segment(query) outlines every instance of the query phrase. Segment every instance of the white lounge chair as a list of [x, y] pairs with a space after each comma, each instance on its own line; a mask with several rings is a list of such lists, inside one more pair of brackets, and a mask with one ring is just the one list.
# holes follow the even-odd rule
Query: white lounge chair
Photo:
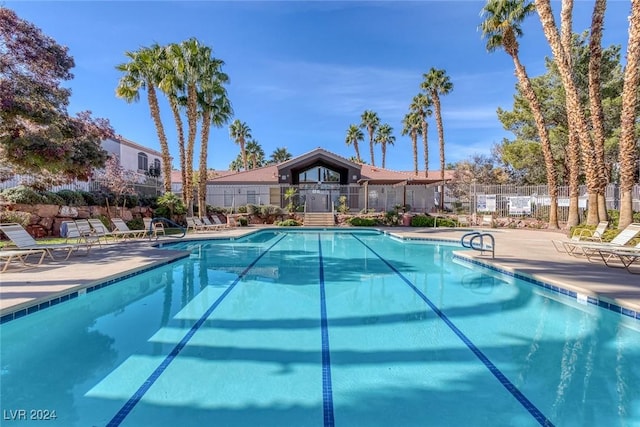
[[203, 222], [205, 226], [213, 228], [215, 230], [220, 230], [228, 227], [227, 226], [227, 225], [222, 223], [217, 216], [213, 216], [213, 223], [212, 221], [208, 216], [204, 216], [203, 218], [202, 216], [202, 222]]
[[571, 255], [585, 255], [590, 260], [593, 255], [598, 255], [598, 250], [610, 250], [623, 248], [640, 233], [640, 223], [631, 223], [623, 230], [610, 242], [577, 241], [566, 241], [562, 242], [567, 253]]
[[[608, 221], [601, 221], [598, 225], [595, 230], [585, 227], [579, 227], [574, 230], [571, 237], [572, 242], [588, 241], [593, 242], [602, 242], [602, 238], [608, 226]], [[557, 251], [561, 253], [572, 253], [567, 251], [567, 247], [565, 247], [565, 241], [553, 240], [551, 241]], [[569, 249], [575, 250], [574, 246]]]
[[119, 235], [126, 239], [127, 237], [138, 238], [145, 236], [146, 230], [133, 230], [129, 228], [122, 218], [111, 218], [111, 220], [114, 225], [118, 235]]
[[[624, 267], [629, 273], [636, 274], [640, 274], [640, 270], [637, 272], [633, 272], [630, 268], [630, 266], [640, 259], [640, 242], [635, 247], [626, 247], [606, 249], [597, 249], [596, 251], [601, 257], [607, 267]], [[619, 261], [622, 265], [617, 265], [610, 261], [613, 259]]]
[[0, 225], [0, 229], [13, 243], [19, 250], [43, 250], [54, 260], [53, 250], [66, 250], [67, 254], [64, 260], [68, 259], [73, 250], [82, 247], [86, 248], [88, 253], [91, 245], [83, 244], [39, 244], [19, 223], [4, 223]]
[[[95, 218], [91, 218], [87, 220], [93, 230], [94, 235], [105, 239], [105, 243], [110, 236], [114, 241], [120, 236], [123, 236], [123, 233], [115, 232], [110, 231], [103, 223], [100, 219]], [[124, 234], [128, 235], [128, 233], [124, 233]]]
[[145, 232], [153, 237], [158, 238], [160, 234], [165, 235], [164, 224], [160, 221], [156, 220], [154, 222], [152, 218], [144, 217], [143, 221], [145, 225]]
[[11, 262], [15, 260], [20, 262], [26, 267], [28, 266], [26, 260], [29, 255], [36, 254], [41, 254], [40, 258], [37, 265], [41, 265], [44, 259], [47, 254], [47, 251], [43, 249], [29, 249], [27, 250], [4, 250], [0, 251], [0, 259], [5, 260], [4, 266], [0, 272], [5, 272], [9, 266]]

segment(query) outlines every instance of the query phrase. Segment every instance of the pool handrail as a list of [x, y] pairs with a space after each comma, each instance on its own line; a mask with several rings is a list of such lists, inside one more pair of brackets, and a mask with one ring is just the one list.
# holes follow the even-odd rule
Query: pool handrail
[[[482, 255], [486, 251], [490, 251], [492, 255], [492, 259], [496, 258], [495, 257], [495, 240], [492, 234], [484, 232], [474, 231], [463, 234], [460, 241], [462, 247], [480, 251]], [[484, 239], [486, 236], [491, 240], [491, 244], [485, 244]], [[479, 238], [479, 244], [474, 243]]]
[[181, 238], [185, 237], [187, 233], [187, 229], [181, 225], [167, 218], [163, 217], [153, 217], [150, 223], [149, 228], [146, 232], [150, 240], [155, 235], [156, 240], [160, 237], [154, 232], [153, 228], [155, 223], [168, 224], [172, 226], [172, 228], [178, 228], [182, 230], [182, 235], [171, 235], [163, 234], [167, 237], [174, 238]]

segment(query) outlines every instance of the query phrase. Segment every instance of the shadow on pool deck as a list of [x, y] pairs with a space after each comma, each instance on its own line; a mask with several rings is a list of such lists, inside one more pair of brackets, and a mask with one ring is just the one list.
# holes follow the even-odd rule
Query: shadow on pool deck
[[[599, 298], [636, 311], [640, 313], [640, 275], [629, 274], [626, 270], [606, 267], [602, 262], [592, 262], [557, 252], [550, 240], [569, 240], [564, 233], [551, 231], [478, 228], [474, 230], [491, 233], [495, 239], [495, 260], [489, 255], [461, 248], [460, 253], [505, 270], [528, 275], [538, 280]], [[168, 263], [187, 254], [183, 252], [155, 248], [148, 240], [132, 242], [113, 243], [93, 248], [87, 256], [83, 251], [73, 254], [66, 262], [60, 257], [56, 260], [47, 259], [42, 265], [23, 269], [16, 262], [4, 273], [0, 274], [0, 315], [12, 313], [37, 302], [103, 282], [134, 271]], [[457, 244], [462, 236], [473, 229], [467, 228], [424, 228], [394, 227], [381, 229], [396, 236], [426, 239], [449, 240]], [[257, 230], [251, 227], [209, 233], [189, 234], [187, 239], [196, 239], [237, 237]], [[177, 242], [174, 238], [161, 238], [159, 242]]]

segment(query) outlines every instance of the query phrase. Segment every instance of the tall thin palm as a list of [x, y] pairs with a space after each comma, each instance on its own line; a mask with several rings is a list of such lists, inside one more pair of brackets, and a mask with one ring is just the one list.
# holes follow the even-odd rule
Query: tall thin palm
[[356, 124], [351, 124], [347, 131], [345, 142], [347, 146], [353, 145], [356, 153], [356, 159], [358, 163], [362, 163], [361, 157], [360, 155], [358, 143], [364, 140], [364, 135], [360, 128]]
[[371, 165], [375, 167], [374, 152], [374, 135], [375, 131], [379, 125], [380, 121], [378, 116], [376, 112], [369, 110], [365, 110], [361, 116], [361, 122], [360, 127], [367, 130], [370, 140], [370, 151]]
[[621, 200], [619, 224], [619, 228], [624, 228], [633, 221], [633, 197], [634, 175], [638, 157], [638, 146], [637, 137], [635, 133], [639, 100], [640, 72], [640, 0], [631, 0], [631, 14], [629, 20], [629, 37], [627, 46], [627, 62], [625, 67], [624, 82], [622, 98], [621, 126], [620, 143], [620, 169], [621, 173], [620, 182]]
[[414, 97], [409, 107], [410, 111], [416, 112], [420, 116], [421, 120], [424, 156], [425, 172], [425, 177], [428, 177], [428, 162], [429, 158], [428, 151], [428, 136], [427, 138], [428, 128], [427, 117], [432, 115], [431, 107], [433, 104], [429, 95], [420, 93]]
[[387, 145], [394, 145], [396, 138], [393, 134], [393, 128], [389, 124], [385, 123], [378, 127], [375, 137], [375, 141], [379, 144], [381, 148], [382, 158], [382, 168], [385, 168], [386, 158], [386, 151]]
[[233, 113], [232, 107], [227, 95], [226, 90], [223, 85], [229, 82], [228, 76], [220, 71], [221, 62], [211, 62], [210, 67], [207, 72], [208, 76], [203, 81], [199, 95], [198, 102], [202, 118], [200, 155], [198, 177], [198, 204], [200, 217], [206, 213], [206, 198], [207, 170], [208, 143], [210, 134], [210, 128], [212, 124], [215, 127], [220, 128], [229, 121]]
[[504, 48], [505, 52], [512, 57], [515, 67], [516, 75], [523, 94], [527, 100], [535, 121], [539, 136], [546, 167], [547, 180], [550, 196], [549, 228], [558, 229], [557, 206], [557, 175], [551, 150], [551, 143], [540, 103], [525, 69], [519, 59], [519, 44], [517, 40], [522, 34], [521, 24], [526, 17], [535, 11], [533, 5], [522, 0], [489, 0], [482, 10], [481, 16], [485, 19], [479, 27], [487, 41], [486, 46], [488, 51], [492, 52], [500, 48]]
[[417, 177], [418, 173], [418, 160], [417, 139], [422, 131], [422, 125], [420, 116], [415, 112], [410, 112], [405, 115], [402, 122], [403, 126], [402, 135], [409, 135], [411, 139], [412, 143], [412, 148], [414, 164], [414, 173]]
[[603, 32], [605, 10], [606, 8], [606, 0], [596, 0], [594, 4], [591, 27], [589, 65], [589, 107], [592, 129], [592, 133], [594, 148], [598, 170], [599, 183], [597, 191], [598, 195], [599, 220], [605, 220], [607, 216], [605, 193], [606, 186], [609, 180], [605, 168], [605, 134], [604, 115], [601, 92], [602, 90], [601, 73], [602, 57], [602, 47], [601, 43]]
[[[555, 23], [555, 18], [551, 7], [550, 0], [534, 0], [535, 5], [545, 36], [548, 41], [564, 87], [567, 101], [567, 117], [569, 127], [573, 127], [579, 138], [583, 163], [585, 167], [589, 206], [598, 206], [598, 189], [600, 180], [595, 150], [585, 112], [582, 107], [572, 66], [568, 56], [571, 52], [565, 52], [558, 29]], [[587, 224], [596, 225], [599, 221], [599, 214], [598, 209], [588, 209]]]
[[444, 148], [445, 144], [441, 110], [440, 95], [448, 95], [453, 89], [453, 85], [446, 73], [446, 70], [438, 69], [432, 67], [429, 72], [423, 75], [424, 80], [421, 86], [431, 97], [435, 110], [436, 121], [440, 150], [440, 160], [441, 178], [443, 187], [440, 193], [440, 209], [444, 210], [444, 191], [445, 155]]
[[160, 145], [162, 157], [163, 187], [165, 193], [171, 192], [171, 157], [168, 142], [160, 114], [160, 110], [157, 96], [156, 87], [159, 77], [159, 69], [161, 50], [154, 47], [149, 48], [142, 48], [135, 52], [126, 52], [129, 62], [118, 65], [116, 69], [124, 73], [120, 80], [116, 89], [116, 95], [129, 103], [138, 101], [140, 96], [140, 90], [147, 90], [147, 99], [158, 137]]
[[229, 128], [230, 132], [230, 136], [234, 141], [234, 142], [240, 146], [240, 153], [242, 158], [242, 162], [244, 170], [248, 170], [248, 165], [246, 149], [245, 145], [247, 140], [252, 138], [251, 131], [250, 127], [245, 122], [241, 122], [238, 118], [231, 123]]

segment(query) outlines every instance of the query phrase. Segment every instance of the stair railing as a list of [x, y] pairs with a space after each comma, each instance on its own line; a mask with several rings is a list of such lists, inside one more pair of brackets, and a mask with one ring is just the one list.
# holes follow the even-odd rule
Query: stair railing
[[[492, 253], [492, 259], [495, 258], [495, 240], [492, 234], [484, 232], [473, 231], [463, 235], [460, 242], [463, 247], [479, 251], [483, 254], [486, 250]], [[485, 238], [489, 239], [491, 243], [485, 243]]]

